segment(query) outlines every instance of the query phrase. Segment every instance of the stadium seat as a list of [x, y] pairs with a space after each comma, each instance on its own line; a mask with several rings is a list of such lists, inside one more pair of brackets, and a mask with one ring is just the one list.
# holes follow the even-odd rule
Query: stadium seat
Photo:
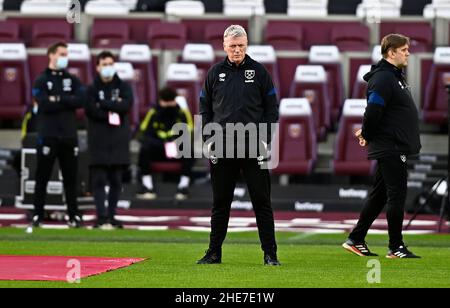
[[305, 17], [324, 17], [328, 16], [328, 0], [290, 0], [288, 3], [287, 16]]
[[29, 0], [23, 2], [20, 9], [20, 14], [48, 14], [66, 16], [68, 10], [67, 6], [67, 2], [64, 0]]
[[386, 35], [393, 33], [400, 33], [409, 37], [411, 41], [410, 49], [412, 53], [423, 52], [432, 52], [433, 48], [433, 28], [430, 22], [383, 22], [380, 26], [380, 39]]
[[353, 88], [352, 98], [355, 99], [361, 99], [366, 98], [367, 86], [367, 82], [363, 79], [364, 75], [368, 73], [371, 69], [371, 65], [361, 65], [358, 71], [357, 78], [355, 81]]
[[186, 44], [187, 38], [187, 29], [185, 25], [181, 23], [167, 22], [163, 22], [159, 23], [154, 23], [149, 25], [147, 38], [150, 46], [152, 49], [173, 50], [182, 50]]
[[26, 49], [24, 44], [14, 44], [0, 44], [0, 92], [2, 97], [0, 101], [0, 119], [21, 119], [24, 114], [26, 107], [31, 102], [31, 91]]
[[114, 62], [114, 67], [119, 77], [123, 80], [129, 83], [132, 89], [134, 100], [133, 106], [130, 111], [129, 116], [130, 122], [133, 128], [139, 124], [139, 105], [140, 107], [139, 97], [137, 94], [137, 88], [135, 80], [135, 74], [134, 69], [132, 64], [128, 62]]
[[130, 32], [128, 24], [125, 22], [113, 22], [97, 20], [94, 21], [91, 32], [91, 47], [100, 49], [105, 48], [119, 48], [125, 44], [130, 43]]
[[204, 39], [204, 42], [212, 45], [215, 51], [216, 50], [223, 50], [223, 37], [225, 29], [230, 25], [229, 23], [225, 22], [216, 22], [212, 23], [209, 23], [205, 25]]
[[0, 21], [0, 43], [19, 43], [21, 40], [19, 36], [20, 36], [19, 30], [19, 26], [17, 23], [10, 21]]
[[122, 16], [126, 15], [130, 12], [130, 8], [129, 4], [121, 1], [109, 0], [91, 0], [86, 4], [85, 9], [85, 13], [91, 15], [113, 15]]
[[309, 55], [309, 63], [323, 66], [326, 70], [328, 83], [328, 90], [331, 106], [330, 114], [332, 123], [334, 123], [338, 120], [344, 99], [344, 91], [343, 76], [341, 62], [341, 56], [339, 50], [336, 46], [312, 46]]
[[423, 16], [427, 19], [433, 19], [438, 18], [449, 19], [450, 17], [450, 1], [446, 0], [433, 0], [431, 4], [427, 4], [424, 8], [423, 12]]
[[347, 99], [344, 104], [343, 113], [339, 125], [334, 152], [335, 156], [333, 162], [333, 168], [335, 175], [345, 175], [368, 176], [373, 175], [375, 170], [375, 161], [367, 159], [368, 153], [367, 148], [361, 147], [358, 141], [354, 136], [354, 132], [362, 127], [363, 117], [367, 103], [365, 99]]
[[323, 140], [326, 136], [327, 130], [330, 126], [330, 115], [331, 105], [329, 97], [327, 75], [323, 66], [319, 65], [299, 65], [296, 70], [294, 80], [291, 86], [290, 95], [291, 98], [296, 98], [300, 97], [307, 98], [311, 105], [317, 137], [319, 140]]
[[183, 50], [182, 59], [182, 63], [191, 63], [196, 65], [199, 76], [199, 81], [203, 84], [208, 71], [211, 68], [215, 61], [215, 56], [214, 51], [212, 46], [208, 44], [186, 44]]
[[265, 15], [265, 9], [264, 0], [224, 0], [223, 5], [223, 14], [226, 16], [252, 16], [256, 15], [260, 16]]
[[427, 123], [443, 124], [447, 123], [448, 113], [448, 97], [443, 80], [443, 75], [448, 72], [450, 72], [450, 47], [437, 47], [434, 56], [434, 62], [426, 85], [423, 109], [423, 120]]
[[124, 62], [128, 62], [132, 64], [134, 68], [135, 80], [139, 106], [139, 116], [141, 120], [148, 111], [152, 105], [156, 103], [157, 89], [155, 74], [152, 63], [152, 56], [150, 48], [146, 45], [125, 45], [121, 47], [120, 57], [120, 61]]
[[402, 0], [363, 0], [361, 4], [359, 4], [357, 8], [356, 15], [359, 18], [365, 18], [372, 22], [379, 22], [383, 18], [397, 18], [401, 17], [401, 12]]
[[297, 24], [294, 24], [287, 27], [285, 24], [269, 23], [268, 24], [265, 30], [265, 38], [264, 40], [266, 44], [271, 45], [277, 50], [303, 50], [303, 32], [301, 26]]
[[280, 87], [279, 68], [278, 67], [276, 54], [274, 49], [272, 46], [268, 46], [250, 45], [247, 50], [247, 54], [256, 61], [263, 64], [272, 77], [274, 85], [278, 91]]
[[166, 15], [179, 16], [183, 17], [186, 16], [201, 16], [205, 14], [205, 7], [203, 3], [199, 1], [192, 1], [179, 0], [175, 1], [167, 1], [165, 5], [165, 11]]
[[188, 105], [193, 115], [198, 114], [199, 110], [198, 106], [199, 102], [199, 96], [201, 88], [200, 82], [198, 78], [198, 74], [197, 67], [193, 64], [170, 64], [167, 70], [166, 77], [167, 85], [173, 88], [177, 91], [178, 95], [183, 96], [187, 99]]
[[73, 30], [72, 25], [66, 22], [60, 22], [56, 23], [56, 25], [54, 21], [42, 21], [34, 23], [32, 29], [31, 47], [37, 47], [46, 48], [52, 44], [60, 41], [67, 42], [72, 41], [73, 35]]
[[289, 98], [281, 100], [280, 105], [280, 114], [279, 129], [272, 146], [272, 159], [278, 161], [278, 165], [273, 171], [274, 174], [304, 175], [311, 174], [317, 159], [317, 150], [316, 133], [314, 128], [312, 111], [308, 100], [304, 98]]
[[331, 37], [331, 44], [337, 46], [341, 52], [350, 51], [368, 51], [370, 47], [370, 31], [368, 27], [362, 24], [358, 26], [348, 25], [343, 25], [337, 26], [332, 28]]
[[[91, 56], [89, 48], [87, 44], [68, 44], [68, 51], [69, 63], [68, 72], [74, 75], [79, 78], [83, 85], [91, 85], [94, 76], [93, 73], [91, 60]], [[84, 109], [77, 109], [77, 119], [84, 119]]]
[[92, 83], [94, 75], [92, 69], [91, 56], [89, 48], [87, 44], [68, 44], [68, 48], [69, 66], [68, 71], [79, 78], [83, 84], [87, 85]]

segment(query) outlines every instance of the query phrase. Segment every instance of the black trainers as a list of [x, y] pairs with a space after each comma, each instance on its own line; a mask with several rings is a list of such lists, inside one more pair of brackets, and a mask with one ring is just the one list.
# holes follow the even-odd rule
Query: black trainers
[[189, 191], [188, 188], [177, 189], [177, 195], [176, 193], [175, 199], [180, 201], [185, 200], [188, 198]]
[[74, 216], [70, 218], [69, 219], [68, 224], [69, 228], [81, 228], [82, 226], [82, 220], [81, 216], [77, 215]]
[[400, 247], [394, 250], [389, 250], [387, 256], [385, 257], [391, 259], [404, 258], [408, 258], [417, 259], [422, 257], [416, 255], [410, 251], [408, 250], [406, 246], [400, 246]]
[[157, 198], [157, 194], [155, 193], [154, 189], [149, 189], [142, 185], [141, 186], [136, 195], [138, 199], [151, 200], [153, 200]]
[[221, 264], [221, 251], [214, 250], [208, 249], [206, 252], [205, 256], [201, 259], [197, 261], [197, 264]]
[[36, 216], [33, 216], [32, 220], [31, 225], [33, 228], [38, 228], [42, 227], [43, 219], [38, 215], [34, 215]]
[[264, 265], [273, 266], [281, 266], [281, 264], [278, 260], [277, 255], [276, 253], [265, 253], [264, 256]]
[[378, 256], [378, 255], [371, 252], [365, 242], [357, 243], [350, 239], [349, 239], [341, 246], [345, 249], [350, 252], [362, 257], [374, 257]]

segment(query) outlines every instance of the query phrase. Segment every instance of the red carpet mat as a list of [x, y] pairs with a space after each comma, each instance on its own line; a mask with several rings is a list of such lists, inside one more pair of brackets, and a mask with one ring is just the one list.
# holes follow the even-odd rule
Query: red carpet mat
[[45, 256], [41, 257], [29, 256], [0, 256], [0, 280], [31, 281], [63, 281], [74, 282], [79, 279], [127, 267], [133, 264], [144, 261], [145, 259], [104, 258], [84, 257], [51, 257]]

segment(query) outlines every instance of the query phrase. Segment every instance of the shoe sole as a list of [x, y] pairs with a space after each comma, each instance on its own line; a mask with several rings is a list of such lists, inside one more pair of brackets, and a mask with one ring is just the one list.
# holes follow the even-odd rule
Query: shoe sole
[[365, 255], [360, 252], [356, 248], [345, 243], [341, 245], [343, 246], [342, 247], [346, 250], [361, 257], [366, 257]]
[[143, 195], [139, 195], [135, 196], [139, 199], [144, 200], [153, 200], [157, 199], [157, 195], [153, 194], [144, 194]]

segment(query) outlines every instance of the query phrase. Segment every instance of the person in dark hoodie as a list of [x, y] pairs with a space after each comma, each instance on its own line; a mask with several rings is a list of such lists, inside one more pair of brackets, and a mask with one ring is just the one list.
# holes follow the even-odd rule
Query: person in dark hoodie
[[141, 177], [141, 186], [137, 194], [137, 198], [151, 200], [157, 197], [154, 187], [151, 166], [153, 162], [179, 161], [182, 165], [181, 175], [177, 190], [175, 197], [176, 200], [185, 200], [189, 193], [191, 171], [193, 164], [193, 159], [185, 157], [178, 159], [174, 155], [172, 156], [170, 148], [174, 149], [174, 142], [179, 136], [175, 135], [172, 129], [174, 125], [183, 123], [187, 125], [189, 131], [192, 133], [194, 127], [191, 113], [186, 109], [181, 108], [176, 101], [177, 92], [168, 86], [159, 91], [158, 103], [156, 107], [150, 109], [145, 118], [141, 124], [138, 136], [141, 146], [139, 156], [139, 165]]
[[62, 175], [69, 219], [68, 223], [69, 227], [79, 228], [82, 224], [81, 217], [78, 211], [77, 192], [78, 154], [79, 154], [76, 116], [76, 109], [83, 107], [85, 98], [85, 89], [79, 79], [66, 71], [69, 61], [67, 43], [59, 42], [50, 46], [47, 51], [49, 62], [48, 68], [37, 77], [33, 85], [33, 101], [37, 109], [37, 156], [36, 183], [34, 201], [35, 212], [32, 221], [32, 227], [40, 227], [43, 221], [45, 213], [44, 209], [47, 195], [47, 185], [50, 179], [55, 161], [58, 159]]
[[363, 127], [355, 133], [361, 146], [368, 147], [368, 159], [377, 160], [378, 164], [373, 188], [366, 202], [357, 225], [343, 246], [347, 250], [360, 256], [377, 256], [369, 250], [365, 240], [368, 231], [387, 203], [387, 216], [390, 242], [387, 258], [420, 258], [407, 249], [403, 241], [402, 231], [407, 190], [407, 158], [418, 154], [421, 148], [419, 126], [419, 114], [404, 76], [403, 70], [408, 64], [410, 42], [409, 38], [399, 34], [390, 34], [383, 38], [381, 45], [383, 58], [378, 64], [374, 65], [369, 73], [363, 77], [368, 82], [367, 99], [368, 104], [364, 116]]
[[[99, 54], [97, 58], [97, 75], [93, 83], [87, 90], [86, 114], [88, 118], [88, 142], [90, 159], [91, 183], [97, 211], [97, 222], [95, 227], [102, 228], [112, 227], [117, 228], [122, 228], [122, 224], [115, 219], [117, 205], [122, 189], [122, 175], [124, 170], [130, 163], [130, 152], [129, 147], [131, 132], [128, 115], [133, 104], [133, 94], [130, 86], [119, 78], [114, 69], [114, 56], [106, 51]], [[108, 210], [105, 206], [106, 196], [105, 188], [109, 183]]]

